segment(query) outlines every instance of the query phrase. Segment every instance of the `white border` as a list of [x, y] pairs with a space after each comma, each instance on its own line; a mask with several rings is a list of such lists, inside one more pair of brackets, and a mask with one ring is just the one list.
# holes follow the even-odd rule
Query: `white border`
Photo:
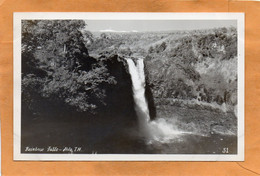
[[[244, 37], [244, 13], [118, 13], [114, 12], [110, 13], [106, 13], [64, 12], [18, 12], [14, 14], [13, 42], [14, 40], [14, 60], [13, 64], [14, 74], [14, 100], [13, 98], [14, 104], [13, 108], [14, 120], [14, 141], [13, 160], [31, 160], [74, 161], [244, 161]], [[238, 40], [238, 119], [238, 154], [217, 154], [213, 155], [205, 154], [129, 154], [20, 154], [21, 142], [21, 84], [21, 19], [72, 19], [95, 20], [237, 20]]]

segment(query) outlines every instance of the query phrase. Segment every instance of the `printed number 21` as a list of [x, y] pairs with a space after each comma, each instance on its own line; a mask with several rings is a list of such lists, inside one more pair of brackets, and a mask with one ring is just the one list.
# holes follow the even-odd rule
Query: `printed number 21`
[[229, 153], [228, 148], [223, 148], [222, 153]]

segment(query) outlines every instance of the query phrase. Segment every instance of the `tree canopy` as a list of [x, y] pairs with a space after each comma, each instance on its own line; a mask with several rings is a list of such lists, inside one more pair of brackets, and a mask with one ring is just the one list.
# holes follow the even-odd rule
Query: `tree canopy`
[[115, 82], [114, 78], [109, 75], [107, 69], [104, 65], [88, 55], [88, 51], [84, 42], [84, 37], [82, 32], [86, 25], [83, 20], [22, 20], [22, 82], [23, 100], [31, 109], [37, 97], [47, 97], [53, 99], [57, 99], [65, 103], [76, 107], [79, 111], [94, 110], [98, 104], [104, 104], [103, 99], [105, 96], [105, 90], [101, 87], [105, 84], [114, 84]]

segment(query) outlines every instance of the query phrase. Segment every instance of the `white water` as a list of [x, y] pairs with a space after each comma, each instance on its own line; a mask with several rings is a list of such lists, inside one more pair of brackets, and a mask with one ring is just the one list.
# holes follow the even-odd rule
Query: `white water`
[[143, 59], [138, 59], [135, 64], [133, 60], [131, 59], [126, 59], [128, 64], [129, 70], [131, 76], [133, 87], [132, 86], [133, 91], [133, 95], [135, 103], [135, 109], [138, 116], [139, 126], [139, 130], [141, 134], [145, 137], [146, 137], [149, 142], [155, 141], [164, 142], [168, 142], [173, 139], [177, 137], [177, 135], [185, 133], [175, 129], [174, 124], [169, 122], [162, 118], [159, 118], [153, 121], [150, 121], [149, 111], [147, 102], [145, 96], [145, 83], [144, 64]]
[[135, 103], [135, 109], [138, 117], [139, 125], [140, 132], [147, 137], [150, 137], [150, 133], [148, 125], [149, 119], [150, 121], [148, 105], [145, 96], [145, 82], [144, 69], [144, 65], [143, 60], [139, 59], [137, 60], [137, 64], [135, 65], [134, 61], [131, 59], [127, 59], [127, 62], [129, 67], [129, 71], [131, 76], [132, 82], [133, 95]]

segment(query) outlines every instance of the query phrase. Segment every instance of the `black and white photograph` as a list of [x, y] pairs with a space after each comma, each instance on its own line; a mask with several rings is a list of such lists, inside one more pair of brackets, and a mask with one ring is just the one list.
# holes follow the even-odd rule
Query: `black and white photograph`
[[165, 160], [170, 161], [240, 161], [244, 159], [244, 15], [239, 13], [73, 13], [44, 13], [14, 13], [14, 160], [65, 160], [100, 161], [104, 160], [141, 161]]

